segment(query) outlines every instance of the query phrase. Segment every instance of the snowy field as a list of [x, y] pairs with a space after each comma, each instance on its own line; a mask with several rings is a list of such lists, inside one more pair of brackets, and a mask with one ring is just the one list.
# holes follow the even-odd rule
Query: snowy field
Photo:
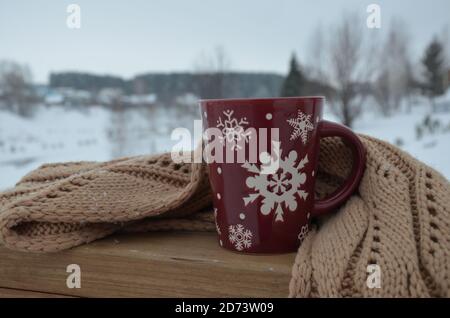
[[[61, 107], [51, 107], [39, 106], [33, 118], [25, 119], [6, 111], [0, 111], [0, 190], [12, 187], [24, 174], [44, 163], [51, 162], [90, 160], [101, 161], [123, 156], [169, 151], [176, 142], [170, 139], [170, 134], [175, 127], [185, 127], [192, 130], [194, 115], [179, 114], [174, 108], [149, 110], [141, 109], [134, 109], [119, 113], [99, 107], [92, 107], [87, 110], [68, 109]], [[416, 125], [422, 122], [427, 113], [428, 107], [414, 107], [411, 113], [400, 113], [387, 118], [373, 112], [366, 112], [355, 124], [355, 130], [400, 145], [405, 150], [450, 178], [450, 112], [433, 114], [432, 118], [439, 119], [441, 126], [446, 128], [432, 134], [425, 134], [421, 139], [417, 138]], [[330, 120], [337, 120], [328, 113], [324, 116]]]
[[119, 113], [111, 111], [101, 107], [92, 107], [88, 110], [66, 109], [59, 107], [47, 107], [43, 106], [38, 108], [33, 118], [23, 118], [6, 111], [0, 111], [0, 189], [10, 188], [26, 173], [46, 162], [79, 161], [85, 160], [92, 161], [102, 161], [124, 156], [162, 152], [170, 150], [175, 141], [171, 141], [170, 136], [172, 129], [180, 125], [187, 118], [179, 117], [175, 111], [156, 109], [152, 111], [141, 109], [135, 109]]

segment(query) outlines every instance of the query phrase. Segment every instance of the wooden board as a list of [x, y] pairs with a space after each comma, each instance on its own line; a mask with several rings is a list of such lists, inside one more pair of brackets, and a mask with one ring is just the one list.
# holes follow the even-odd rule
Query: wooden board
[[[32, 254], [12, 251], [0, 246], [0, 287], [19, 290], [23, 290], [62, 295], [89, 297], [287, 297], [292, 263], [295, 257], [295, 253], [279, 255], [246, 255], [230, 252], [219, 247], [214, 233], [161, 232], [157, 233], [131, 234], [115, 236], [101, 240], [66, 251], [52, 254]], [[69, 289], [66, 284], [67, 275], [66, 269], [69, 264], [78, 264], [81, 269], [81, 289]]]
[[68, 298], [71, 296], [68, 296], [52, 294], [22, 290], [11, 289], [7, 288], [0, 288], [0, 298]]

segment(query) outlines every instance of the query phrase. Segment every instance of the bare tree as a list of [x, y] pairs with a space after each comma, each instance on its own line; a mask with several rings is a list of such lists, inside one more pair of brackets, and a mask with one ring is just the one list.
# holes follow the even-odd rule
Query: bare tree
[[307, 70], [311, 77], [319, 81], [324, 83], [328, 81], [325, 68], [324, 66], [329, 64], [327, 60], [328, 56], [327, 51], [327, 39], [325, 35], [323, 24], [319, 24], [316, 28], [311, 34], [311, 35], [308, 47], [308, 63]]
[[225, 97], [225, 89], [227, 72], [229, 71], [231, 63], [229, 58], [224, 48], [220, 46], [217, 46], [212, 54], [201, 53], [194, 64], [195, 71], [198, 75], [199, 92], [202, 98], [221, 98]]
[[411, 63], [409, 51], [409, 37], [406, 31], [407, 29], [402, 21], [395, 19], [391, 23], [389, 32], [379, 56], [379, 67], [377, 68], [378, 74], [374, 86], [374, 95], [380, 107], [382, 114], [387, 115], [400, 108], [402, 100], [409, 95], [412, 75], [411, 72]]
[[31, 114], [31, 103], [36, 100], [32, 90], [31, 77], [31, 73], [28, 67], [11, 61], [0, 61], [0, 98], [6, 104], [6, 108], [22, 116], [27, 116]]
[[361, 113], [363, 104], [369, 92], [369, 83], [373, 80], [374, 68], [374, 60], [376, 55], [377, 41], [377, 37], [375, 36], [369, 38], [363, 36], [363, 29], [364, 23], [359, 19], [357, 15], [349, 13], [344, 13], [343, 18], [340, 23], [332, 27], [326, 37], [319, 27], [316, 32], [311, 47], [316, 61], [313, 61], [312, 68], [317, 69], [314, 73], [322, 83], [332, 88], [333, 93], [327, 96], [328, 102], [332, 110], [340, 119], [344, 124], [351, 127], [354, 121]]

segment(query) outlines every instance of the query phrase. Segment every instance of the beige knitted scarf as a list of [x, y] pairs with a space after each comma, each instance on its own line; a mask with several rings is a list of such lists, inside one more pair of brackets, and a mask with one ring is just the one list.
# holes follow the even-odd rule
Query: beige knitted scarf
[[[412, 296], [450, 297], [450, 183], [438, 173], [395, 147], [370, 137], [360, 136], [367, 150], [367, 167], [358, 192], [346, 204], [333, 214], [318, 220], [298, 251], [293, 268], [289, 291], [290, 297], [391, 296], [405, 297]], [[10, 191], [0, 194], [0, 242], [11, 249], [33, 252], [54, 252], [92, 241], [118, 231], [180, 230], [215, 231], [207, 175], [202, 164], [174, 164], [166, 154], [121, 159], [104, 163], [83, 162], [45, 165], [27, 175]], [[316, 190], [319, 197], [333, 191], [345, 177], [351, 166], [350, 152], [339, 139], [327, 138], [322, 141]], [[368, 276], [367, 265], [378, 264], [381, 275], [381, 288], [368, 288], [366, 284]]]

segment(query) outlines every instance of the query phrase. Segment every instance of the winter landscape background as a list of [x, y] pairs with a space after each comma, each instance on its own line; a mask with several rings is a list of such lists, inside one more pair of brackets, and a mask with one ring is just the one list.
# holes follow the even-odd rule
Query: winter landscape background
[[[91, 160], [108, 160], [116, 157], [169, 151], [176, 141], [170, 140], [171, 129], [179, 126], [192, 129], [192, 121], [196, 116], [183, 117], [175, 111], [158, 110], [151, 114], [145, 109], [128, 110], [120, 115], [100, 106], [93, 106], [84, 111], [53, 106], [49, 107], [40, 105], [33, 118], [23, 118], [5, 111], [0, 111], [0, 188], [4, 189], [12, 186], [26, 173], [44, 163], [66, 161]], [[402, 149], [436, 169], [450, 179], [450, 129], [425, 134], [422, 138], [416, 138], [416, 127], [421, 124], [428, 113], [426, 103], [414, 107], [410, 113], [401, 112], [386, 118], [374, 112], [366, 112], [354, 125], [355, 130], [390, 142], [400, 144]], [[436, 115], [431, 118], [439, 118], [439, 122], [450, 125], [450, 110]], [[328, 111], [324, 117], [332, 121], [338, 118]]]
[[[136, 23], [124, 23], [117, 35], [111, 30], [88, 21], [80, 30], [67, 30], [65, 4], [47, 0], [48, 6], [35, 7], [35, 15], [51, 13], [47, 27], [32, 29], [33, 20], [24, 14], [25, 2], [0, 1], [0, 190], [12, 187], [23, 175], [42, 164], [51, 162], [91, 160], [101, 161], [119, 157], [169, 151], [177, 141], [170, 138], [174, 128], [183, 127], [193, 130], [193, 121], [200, 118], [197, 101], [202, 98], [269, 97], [283, 96], [323, 95], [327, 98], [325, 118], [345, 124], [357, 132], [380, 138], [396, 145], [450, 178], [450, 70], [449, 1], [437, 1], [432, 5], [424, 0], [396, 2], [404, 4], [404, 11], [392, 6], [391, 2], [380, 1], [383, 23], [380, 29], [370, 29], [366, 1], [326, 1], [336, 7], [336, 16], [319, 10], [319, 4], [313, 6], [300, 1], [287, 1], [280, 4], [275, 1], [252, 2], [254, 7], [241, 6], [249, 14], [256, 10], [267, 18], [241, 21], [242, 32], [255, 48], [253, 60], [248, 58], [249, 48], [237, 40], [241, 36], [233, 30], [219, 29], [216, 24], [210, 24], [214, 34], [203, 34], [203, 28], [190, 35], [191, 42], [169, 32], [182, 32], [166, 25], [172, 16], [161, 1], [136, 2], [133, 8], [139, 11], [150, 3], [154, 4], [152, 14], [158, 17], [157, 36], [148, 41], [144, 37], [155, 30], [150, 18], [130, 14], [124, 21], [136, 19]], [[269, 13], [281, 6], [285, 15], [292, 11], [317, 10], [314, 21], [287, 21], [290, 27], [279, 40], [279, 33], [257, 34], [258, 27], [265, 28], [265, 23], [274, 24]], [[198, 19], [204, 16], [197, 12], [207, 12], [220, 22], [218, 11], [230, 16], [233, 10], [218, 9], [223, 4], [205, 5], [193, 0], [189, 12]], [[59, 27], [64, 29], [63, 38], [71, 37], [71, 46], [65, 47], [48, 41], [59, 36]], [[97, 8], [88, 2], [80, 1], [80, 6], [88, 19]], [[166, 48], [168, 42], [184, 54], [169, 62], [164, 55], [176, 54]], [[130, 9], [123, 4], [119, 4], [106, 13], [115, 16]], [[271, 42], [277, 43], [278, 51], [266, 52], [259, 45], [270, 46]], [[150, 58], [143, 53], [154, 54], [155, 49], [160, 57], [152, 57], [153, 67], [146, 67]], [[187, 27], [197, 28], [191, 17], [184, 17]], [[102, 36], [87, 40], [94, 32], [101, 32]], [[447, 18], [439, 19], [441, 12], [447, 12]], [[411, 18], [421, 11], [422, 19]], [[150, 47], [143, 47], [143, 42], [151, 42]], [[191, 56], [185, 54], [193, 51], [199, 52]], [[97, 69], [97, 65], [104, 65], [106, 69]], [[110, 47], [120, 47], [119, 53]]]

